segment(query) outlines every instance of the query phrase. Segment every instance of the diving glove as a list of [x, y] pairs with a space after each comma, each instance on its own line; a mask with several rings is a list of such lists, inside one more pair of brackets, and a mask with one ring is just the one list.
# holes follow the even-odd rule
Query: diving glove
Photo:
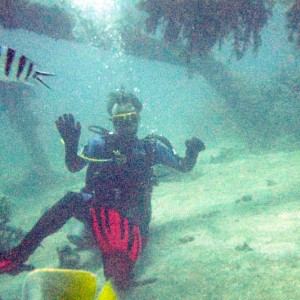
[[185, 141], [186, 149], [185, 156], [184, 158], [180, 158], [179, 162], [181, 171], [183, 172], [187, 172], [191, 171], [194, 167], [196, 163], [199, 152], [205, 150], [205, 146], [203, 142], [199, 139], [195, 137], [192, 137], [194, 138]]
[[75, 123], [75, 120], [73, 114], [63, 114], [65, 115], [59, 117], [57, 121], [55, 123], [61, 137], [66, 146], [76, 147], [77, 148], [79, 141], [81, 133], [81, 127], [80, 122]]
[[197, 156], [199, 152], [203, 151], [205, 150], [205, 146], [204, 144], [199, 138], [193, 137], [194, 138], [185, 141], [186, 149], [186, 156]]

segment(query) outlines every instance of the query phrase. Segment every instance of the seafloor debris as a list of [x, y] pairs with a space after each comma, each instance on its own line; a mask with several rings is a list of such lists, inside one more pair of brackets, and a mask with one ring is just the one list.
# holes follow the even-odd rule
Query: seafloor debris
[[278, 183], [277, 182], [271, 179], [267, 179], [267, 186], [274, 186]]
[[178, 241], [182, 244], [183, 244], [189, 243], [195, 240], [195, 237], [193, 236], [188, 235], [186, 236], [185, 236], [179, 239]]
[[164, 39], [167, 44], [177, 44], [180, 46], [184, 45], [186, 57], [208, 53], [215, 45], [221, 46], [226, 39], [234, 38], [233, 50], [239, 60], [250, 46], [256, 51], [261, 43], [261, 32], [263, 28], [267, 23], [271, 15], [274, 4], [271, 0], [197, 0], [194, 1], [186, 0], [141, 0], [139, 3], [140, 10], [147, 12], [149, 15], [146, 21], [146, 28], [150, 33], [154, 33], [158, 28], [163, 29]]
[[81, 267], [80, 260], [80, 255], [74, 250], [69, 246], [67, 244], [66, 246], [58, 248], [57, 249], [58, 256], [60, 265], [58, 266], [61, 268], [74, 269], [78, 269]]
[[11, 207], [11, 201], [5, 196], [1, 195], [0, 198], [0, 248], [0, 252], [8, 248], [10, 248], [17, 244], [22, 237], [23, 237], [24, 233], [22, 230], [9, 225], [8, 224], [11, 219], [12, 210]]
[[199, 217], [200, 221], [205, 221], [210, 219], [220, 214], [221, 211], [217, 210], [213, 211], [212, 211], [205, 213], [200, 214]]
[[233, 161], [238, 158], [239, 154], [234, 148], [222, 148], [217, 155], [211, 155], [210, 162], [210, 163], [215, 164], [221, 163], [225, 163]]
[[248, 203], [252, 201], [253, 201], [253, 199], [252, 195], [245, 195], [243, 196], [239, 199], [234, 202], [236, 203]]
[[11, 202], [8, 197], [4, 196], [5, 195], [0, 195], [0, 224], [5, 224], [9, 222], [11, 218], [12, 208]]
[[236, 246], [235, 250], [243, 252], [246, 252], [253, 251], [253, 247], [252, 249], [245, 241], [243, 245], [240, 245]]

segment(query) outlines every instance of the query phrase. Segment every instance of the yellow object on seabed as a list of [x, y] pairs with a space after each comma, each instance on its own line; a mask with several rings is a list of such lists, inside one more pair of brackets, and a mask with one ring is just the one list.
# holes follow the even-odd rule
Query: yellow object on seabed
[[26, 278], [23, 288], [23, 294], [22, 299], [25, 300], [99, 300], [117, 300], [116, 294], [109, 280], [108, 282], [107, 282], [98, 296], [96, 296], [97, 284], [95, 275], [87, 271], [63, 269], [54, 269], [46, 268], [44, 269], [38, 269], [30, 273]]

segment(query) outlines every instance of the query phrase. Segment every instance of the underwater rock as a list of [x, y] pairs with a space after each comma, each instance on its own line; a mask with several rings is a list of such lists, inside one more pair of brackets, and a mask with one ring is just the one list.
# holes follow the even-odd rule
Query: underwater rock
[[218, 154], [218, 155], [215, 156], [211, 155], [210, 159], [210, 163], [214, 164], [221, 163], [230, 162], [236, 159], [238, 155], [235, 150], [234, 148], [222, 148]]
[[11, 218], [12, 210], [12, 206], [11, 202], [7, 196], [1, 195], [0, 198], [0, 225], [3, 224], [5, 224], [9, 222]]
[[239, 199], [235, 201], [236, 204], [241, 203], [248, 203], [252, 201], [253, 201], [253, 199], [252, 195], [245, 195], [243, 196]]
[[75, 22], [71, 16], [63, 8], [56, 5], [43, 5], [39, 3], [32, 3], [27, 0], [0, 0], [0, 23], [4, 28], [13, 29], [22, 29], [46, 35], [56, 39], [65, 39], [70, 40], [74, 39], [73, 33], [73, 29], [75, 25]]
[[190, 243], [191, 242], [195, 240], [195, 237], [193, 236], [188, 236], [190, 235], [186, 236], [185, 236], [179, 239], [178, 241], [182, 244]]
[[203, 221], [204, 221], [213, 217], [214, 217], [220, 213], [220, 211], [218, 210], [214, 211], [213, 211], [201, 214], [200, 216], [200, 220]]
[[296, 44], [296, 47], [300, 48], [300, 1], [298, 0], [294, 0], [294, 2], [291, 6], [287, 12], [287, 28], [289, 32], [289, 36], [288, 37], [289, 41]]
[[16, 228], [12, 226], [8, 226], [7, 224], [2, 224], [4, 223], [0, 224], [0, 238], [1, 236], [0, 243], [0, 252], [4, 251], [6, 249], [11, 248], [17, 244], [21, 239], [24, 235], [24, 231], [22, 229]]
[[273, 186], [277, 184], [274, 180], [268, 179], [267, 180], [267, 186]]
[[69, 242], [76, 246], [76, 251], [81, 251], [90, 250], [94, 248], [95, 248], [96, 243], [94, 239], [84, 231], [84, 233], [80, 236], [81, 235], [69, 234], [67, 236], [67, 240], [68, 238]]
[[58, 256], [59, 260], [59, 267], [61, 268], [74, 269], [78, 269], [81, 267], [80, 260], [80, 255], [74, 250], [69, 246], [67, 244], [66, 246], [58, 248], [57, 249]]
[[240, 245], [236, 246], [235, 250], [243, 252], [246, 252], [253, 251], [253, 247], [252, 249], [245, 241], [243, 245]]
[[10, 199], [4, 195], [1, 195], [0, 198], [0, 248], [0, 252], [6, 250], [4, 249], [10, 248], [16, 245], [20, 240], [23, 237], [24, 233], [21, 229], [8, 225], [11, 219], [12, 213], [12, 205]]

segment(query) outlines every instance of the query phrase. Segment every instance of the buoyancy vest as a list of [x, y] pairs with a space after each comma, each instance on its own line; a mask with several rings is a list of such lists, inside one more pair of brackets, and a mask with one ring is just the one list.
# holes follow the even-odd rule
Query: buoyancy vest
[[101, 153], [102, 158], [111, 159], [103, 163], [93, 162], [89, 162], [86, 178], [86, 185], [85, 190], [94, 193], [99, 198], [105, 199], [105, 202], [112, 201], [121, 201], [123, 202], [130, 199], [137, 199], [144, 196], [147, 193], [151, 192], [153, 183], [152, 178], [153, 173], [152, 169], [153, 163], [153, 143], [145, 139], [142, 140], [136, 139], [130, 144], [125, 145], [118, 140], [114, 134], [105, 134], [103, 137], [105, 143], [104, 146], [104, 152]]

